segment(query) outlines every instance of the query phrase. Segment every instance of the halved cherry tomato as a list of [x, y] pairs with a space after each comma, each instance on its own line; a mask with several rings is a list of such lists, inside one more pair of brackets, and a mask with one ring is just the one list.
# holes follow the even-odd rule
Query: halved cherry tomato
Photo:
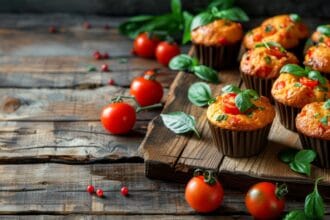
[[224, 95], [222, 100], [224, 108], [224, 112], [228, 114], [232, 114], [235, 115], [240, 114], [240, 111], [237, 107], [235, 103], [235, 97], [238, 95], [234, 93], [229, 93]]
[[253, 40], [256, 42], [257, 42], [261, 41], [262, 37], [262, 35], [260, 34], [256, 34], [253, 36]]
[[110, 104], [103, 109], [101, 115], [101, 121], [104, 128], [113, 134], [124, 134], [130, 131], [133, 127], [135, 123], [136, 119], [136, 113], [134, 108], [130, 105], [126, 103], [122, 102], [116, 102]]
[[299, 77], [299, 82], [304, 85], [308, 87], [312, 88], [316, 87], [319, 83], [317, 80], [313, 80], [306, 77], [301, 77], [300, 79]]
[[278, 90], [283, 89], [285, 86], [285, 82], [284, 81], [280, 81], [275, 84], [275, 89]]
[[279, 48], [275, 47], [271, 47], [273, 48], [267, 49], [266, 53], [269, 55], [274, 56], [279, 59], [286, 56], [286, 54], [280, 51]]
[[142, 34], [138, 35], [134, 41], [133, 47], [133, 51], [136, 55], [147, 58], [151, 58], [155, 56], [155, 51], [157, 46], [160, 41], [157, 37], [153, 36], [149, 36], [149, 34], [145, 33], [140, 33]]
[[218, 208], [221, 204], [223, 200], [224, 194], [224, 192], [222, 186], [217, 179], [214, 184], [210, 184], [206, 182], [203, 175], [199, 175], [201, 176], [196, 176], [191, 179], [190, 180], [187, 185], [185, 189], [185, 198], [188, 204], [194, 209], [199, 212], [204, 213], [211, 212]]
[[280, 216], [284, 209], [285, 205], [285, 201], [284, 196], [287, 192], [286, 186], [282, 185], [279, 189], [275, 184], [268, 182], [260, 182], [251, 187], [248, 192], [245, 198], [245, 203], [247, 208], [249, 212], [254, 218], [259, 219], [274, 219]]
[[272, 67], [268, 66], [262, 66], [258, 68], [256, 72], [256, 75], [260, 77], [267, 77], [272, 70]]
[[175, 43], [171, 43], [166, 41], [162, 41], [164, 42], [159, 43], [156, 49], [156, 55], [157, 61], [165, 66], [167, 66], [171, 59], [179, 54], [180, 54], [180, 47]]

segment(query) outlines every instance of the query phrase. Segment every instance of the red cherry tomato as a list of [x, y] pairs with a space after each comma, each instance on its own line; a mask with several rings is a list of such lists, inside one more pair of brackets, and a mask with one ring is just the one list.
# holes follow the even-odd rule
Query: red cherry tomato
[[90, 194], [94, 193], [95, 189], [93, 185], [88, 185], [87, 188], [87, 192], [91, 193]]
[[163, 94], [163, 88], [161, 84], [155, 80], [154, 81], [154, 76], [150, 75], [149, 76], [148, 70], [145, 76], [140, 77], [136, 77], [132, 82], [130, 88], [130, 94], [135, 97], [136, 101], [142, 106], [146, 106], [158, 103], [161, 101]]
[[134, 108], [130, 105], [126, 103], [122, 102], [117, 102], [119, 103], [112, 103], [105, 107], [102, 112], [101, 115], [101, 120], [103, 127], [111, 133], [114, 134], [124, 134], [130, 131], [133, 127], [135, 123], [136, 119], [136, 113]]
[[179, 46], [175, 43], [170, 43], [166, 41], [162, 41], [164, 42], [159, 43], [156, 49], [156, 55], [157, 61], [165, 66], [167, 66], [170, 61], [173, 57], [178, 55], [180, 54], [180, 50]]
[[280, 81], [275, 84], [275, 89], [278, 90], [283, 89], [285, 86], [285, 82], [284, 81]]
[[129, 191], [127, 187], [125, 186], [124, 185], [121, 189], [121, 194], [124, 196], [128, 196]]
[[286, 54], [280, 51], [279, 48], [275, 47], [273, 47], [269, 49], [265, 52], [268, 54], [272, 56], [274, 56], [279, 59], [281, 59], [281, 58], [286, 56]]
[[224, 109], [224, 112], [228, 114], [231, 114], [235, 115], [240, 114], [240, 110], [237, 107], [235, 103], [235, 97], [238, 95], [234, 93], [227, 93], [229, 94], [224, 95], [222, 100]]
[[159, 42], [159, 39], [155, 37], [150, 37], [147, 33], [143, 33], [139, 35], [138, 35], [134, 41], [133, 48], [133, 52], [138, 56], [144, 57], [147, 58], [151, 58], [155, 56], [155, 51], [157, 46]]
[[104, 193], [102, 189], [97, 189], [96, 194], [97, 196], [102, 198], [104, 195]]
[[188, 183], [185, 189], [185, 198], [188, 204], [194, 209], [199, 212], [204, 213], [211, 212], [218, 208], [221, 204], [223, 200], [224, 194], [224, 192], [222, 186], [217, 179], [214, 184], [210, 185], [210, 184], [205, 182], [204, 180], [204, 176], [200, 175], [200, 176], [193, 177]]
[[274, 219], [280, 216], [284, 209], [285, 204], [285, 200], [283, 197], [287, 192], [286, 188], [283, 188], [282, 195], [277, 195], [280, 191], [276, 191], [277, 187], [275, 184], [268, 182], [260, 182], [251, 187], [248, 192], [245, 198], [245, 203], [247, 208], [249, 212], [254, 218], [259, 219]]
[[300, 79], [299, 77], [299, 82], [304, 85], [308, 87], [312, 88], [316, 87], [319, 83], [317, 80], [313, 80], [306, 77], [301, 77]]

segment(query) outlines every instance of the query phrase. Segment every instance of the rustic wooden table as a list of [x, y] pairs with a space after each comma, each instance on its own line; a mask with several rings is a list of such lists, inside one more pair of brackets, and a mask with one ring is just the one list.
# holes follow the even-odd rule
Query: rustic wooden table
[[[184, 185], [147, 179], [144, 174], [143, 159], [139, 157], [138, 148], [145, 134], [148, 122], [160, 112], [154, 111], [140, 113], [134, 130], [127, 136], [113, 136], [104, 131], [99, 121], [99, 114], [102, 106], [106, 105], [112, 96], [128, 93], [128, 87], [132, 78], [139, 75], [145, 70], [151, 68], [162, 68], [162, 73], [158, 78], [167, 89], [175, 76], [174, 73], [158, 65], [155, 61], [136, 58], [131, 55], [132, 42], [118, 33], [116, 27], [122, 19], [92, 16], [86, 17], [75, 15], [4, 15], [0, 16], [0, 88], [0, 210], [1, 218], [20, 219], [59, 219], [63, 217], [70, 219], [92, 219], [96, 218], [127, 219], [217, 219], [221, 216], [225, 219], [249, 218], [244, 205], [244, 193], [227, 189], [223, 206], [216, 212], [209, 216], [196, 214], [184, 201]], [[86, 186], [90, 183], [105, 190], [106, 197], [102, 199], [89, 195], [86, 191]], [[110, 64], [111, 73], [87, 72], [88, 64], [99, 67], [104, 63]], [[91, 55], [94, 50], [109, 52], [112, 59], [101, 61], [94, 61]], [[303, 209], [303, 200], [295, 201], [290, 199], [285, 210]], [[131, 195], [127, 198], [120, 195], [120, 189], [122, 185], [128, 186]], [[60, 31], [56, 34], [48, 33], [49, 25], [56, 25]], [[91, 22], [92, 28], [86, 31], [82, 26], [84, 21]], [[102, 29], [105, 24], [111, 25], [109, 30]], [[114, 80], [114, 85], [107, 85], [110, 79]], [[327, 205], [327, 215], [330, 209]]]

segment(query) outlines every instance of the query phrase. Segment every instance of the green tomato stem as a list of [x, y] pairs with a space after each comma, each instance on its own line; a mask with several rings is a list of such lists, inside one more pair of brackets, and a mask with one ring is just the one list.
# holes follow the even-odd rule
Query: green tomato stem
[[276, 184], [275, 194], [277, 198], [281, 200], [281, 198], [282, 200], [287, 193], [288, 193], [288, 189], [286, 184], [282, 184], [280, 185]]
[[136, 106], [136, 113], [139, 113], [141, 111], [153, 109], [162, 107], [162, 103], [152, 104], [154, 105], [144, 106], [145, 107], [140, 106], [140, 105], [135, 98], [136, 97], [130, 96], [121, 95], [116, 97], [115, 97], [111, 99], [111, 102], [119, 102], [123, 100], [124, 99], [129, 99], [133, 100]]
[[159, 108], [163, 106], [162, 103], [159, 103], [155, 104], [147, 106], [142, 107], [138, 105], [136, 109], [136, 111], [137, 113], [141, 111], [155, 109], [155, 108]]

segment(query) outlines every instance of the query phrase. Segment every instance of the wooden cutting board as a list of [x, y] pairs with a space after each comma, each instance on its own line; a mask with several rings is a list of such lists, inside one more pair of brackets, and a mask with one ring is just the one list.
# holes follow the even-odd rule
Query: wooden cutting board
[[[324, 180], [320, 184], [320, 189], [325, 197], [330, 198], [330, 170], [317, 168], [313, 165], [311, 178], [291, 171], [287, 164], [282, 163], [277, 157], [278, 152], [285, 147], [301, 148], [300, 142], [297, 134], [286, 129], [281, 125], [277, 117], [275, 119], [269, 135], [269, 142], [265, 150], [257, 156], [244, 159], [236, 159], [227, 157], [221, 154], [213, 144], [206, 117], [206, 107], [203, 108], [192, 105], [187, 97], [187, 90], [191, 84], [200, 80], [192, 74], [181, 72], [180, 71], [171, 86], [168, 98], [162, 113], [167, 113], [175, 111], [181, 111], [192, 115], [196, 118], [197, 128], [203, 137], [199, 139], [192, 134], [180, 135], [176, 135], [164, 126], [159, 115], [149, 124], [147, 135], [141, 145], [139, 150], [145, 161], [145, 173], [147, 177], [152, 178], [180, 182], [186, 182], [191, 176], [194, 169], [199, 168], [210, 169], [216, 171], [222, 183], [227, 186], [238, 189], [247, 190], [252, 184], [262, 180], [268, 180], [278, 182], [286, 182], [293, 197], [304, 196], [311, 191], [315, 178], [323, 176]], [[218, 73], [222, 83], [217, 85], [210, 84], [214, 96], [220, 94], [221, 88], [228, 84], [233, 84], [241, 86], [241, 82], [238, 70], [229, 70]]]

